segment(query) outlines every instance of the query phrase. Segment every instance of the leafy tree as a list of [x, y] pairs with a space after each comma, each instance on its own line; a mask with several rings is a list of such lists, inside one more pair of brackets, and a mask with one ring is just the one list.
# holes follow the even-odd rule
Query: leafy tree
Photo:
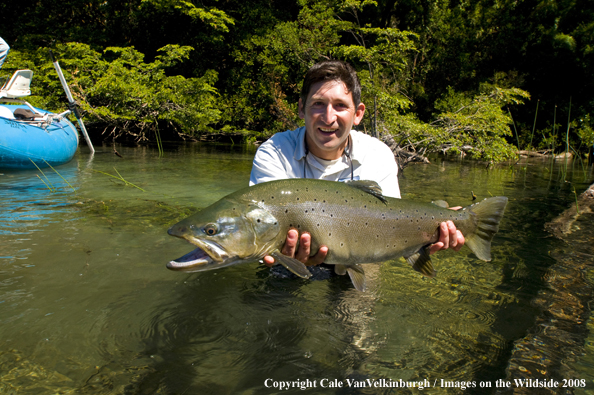
[[[170, 45], [160, 49], [160, 53], [152, 63], [145, 63], [143, 54], [130, 47], [109, 47], [102, 53], [93, 50], [88, 45], [71, 43], [57, 46], [54, 50], [59, 56], [60, 65], [71, 88], [73, 95], [85, 113], [85, 121], [89, 127], [101, 128], [106, 139], [128, 135], [138, 141], [154, 136], [162, 125], [189, 135], [211, 131], [211, 125], [218, 121], [221, 112], [216, 105], [218, 94], [213, 86], [217, 79], [216, 71], [208, 71], [200, 78], [188, 78], [178, 75], [167, 76], [166, 71], [188, 57], [193, 48]], [[34, 80], [35, 94], [44, 97], [43, 102], [33, 97], [31, 101], [46, 108], [56, 110], [64, 107], [64, 93], [50, 61], [42, 54], [48, 49], [41, 49], [26, 56], [19, 52], [11, 54], [9, 67], [17, 61], [39, 71]]]

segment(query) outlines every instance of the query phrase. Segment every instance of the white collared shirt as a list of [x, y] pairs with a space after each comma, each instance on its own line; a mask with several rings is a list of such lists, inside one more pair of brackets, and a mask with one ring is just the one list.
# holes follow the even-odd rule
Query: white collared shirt
[[369, 180], [377, 182], [380, 186], [385, 196], [401, 198], [398, 181], [398, 168], [393, 154], [389, 147], [377, 139], [352, 129], [350, 133], [352, 142], [350, 150], [350, 159], [345, 155], [335, 161], [327, 161], [316, 157], [312, 154], [307, 152], [305, 142], [305, 126], [294, 130], [277, 133], [259, 147], [254, 160], [249, 184], [253, 185], [258, 183], [281, 179], [296, 178], [311, 178], [338, 181], [355, 180]]

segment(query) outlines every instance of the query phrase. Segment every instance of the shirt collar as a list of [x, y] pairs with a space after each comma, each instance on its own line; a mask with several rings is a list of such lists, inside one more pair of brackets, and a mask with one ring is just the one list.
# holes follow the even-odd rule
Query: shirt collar
[[[298, 161], [304, 158], [307, 153], [305, 141], [305, 127], [300, 127], [297, 136], [297, 141], [296, 146], [294, 152], [294, 159]], [[363, 152], [356, 148], [357, 145], [354, 131], [352, 129], [350, 133], [351, 139], [350, 156], [351, 160], [361, 163], [360, 157]]]

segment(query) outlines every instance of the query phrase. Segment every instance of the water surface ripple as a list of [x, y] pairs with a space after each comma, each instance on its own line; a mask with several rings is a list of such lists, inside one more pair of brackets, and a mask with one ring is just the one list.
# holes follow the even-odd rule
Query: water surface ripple
[[[183, 274], [166, 270], [165, 263], [192, 250], [192, 245], [166, 235], [167, 227], [248, 183], [254, 147], [187, 143], [167, 146], [163, 158], [151, 147], [116, 147], [122, 158], [113, 155], [113, 147], [104, 145], [90, 162], [84, 148], [72, 162], [53, 171], [0, 172], [0, 393], [37, 394], [226, 394], [281, 393], [273, 382], [307, 380], [317, 385], [310, 393], [346, 394], [401, 393], [393, 388], [348, 387], [347, 382], [383, 379], [408, 382], [428, 380], [439, 385], [440, 381], [484, 383], [506, 378], [510, 367], [522, 359], [509, 357], [529, 332], [538, 337], [543, 303], [558, 304], [556, 314], [572, 315], [551, 292], [549, 284], [564, 284], [562, 279], [580, 276], [584, 294], [592, 290], [592, 274], [586, 267], [558, 266], [559, 257], [548, 251], [564, 251], [563, 242], [548, 236], [543, 225], [562, 211], [594, 180], [590, 168], [574, 163], [531, 162], [490, 167], [470, 161], [445, 161], [434, 157], [432, 164], [408, 166], [400, 178], [404, 197], [426, 202], [443, 198], [452, 205], [471, 205], [471, 191], [481, 199], [501, 194], [511, 199], [500, 230], [493, 243], [492, 262], [479, 262], [469, 250], [435, 254], [436, 279], [420, 277], [402, 260], [367, 266], [370, 292], [356, 292], [347, 277], [334, 276], [318, 281], [286, 278], [256, 262], [198, 274]], [[571, 370], [592, 385], [593, 343], [588, 337], [585, 349], [580, 345], [571, 352], [586, 351], [582, 358], [573, 357]], [[563, 349], [539, 348], [546, 351], [537, 362], [545, 366], [548, 360], [566, 360]], [[572, 324], [592, 327], [588, 314]], [[437, 393], [461, 393], [460, 388], [438, 388]], [[464, 393], [494, 393], [494, 389], [468, 389]], [[332, 381], [344, 384], [342, 388], [321, 388]], [[589, 251], [579, 251], [570, 258], [577, 262]], [[105, 174], [122, 176], [127, 183]]]

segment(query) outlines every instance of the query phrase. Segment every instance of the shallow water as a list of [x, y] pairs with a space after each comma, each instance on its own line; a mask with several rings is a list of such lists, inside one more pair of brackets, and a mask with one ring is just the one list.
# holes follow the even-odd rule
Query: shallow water
[[[416, 382], [415, 394], [427, 382], [439, 393], [458, 393], [467, 386], [465, 393], [494, 393], [496, 380], [505, 379], [514, 343], [526, 336], [543, 312], [534, 302], [557, 261], [550, 252], [565, 249], [563, 242], [550, 237], [542, 227], [574, 201], [574, 187], [578, 194], [594, 181], [590, 168], [574, 163], [533, 162], [491, 167], [468, 161], [443, 161], [436, 157], [431, 165], [410, 165], [400, 179], [403, 197], [423, 201], [445, 199], [452, 205], [470, 205], [472, 193], [481, 198], [502, 194], [511, 198], [501, 228], [492, 245], [493, 262], [480, 262], [467, 250], [439, 253], [433, 261], [439, 275], [434, 279], [423, 278], [401, 261], [366, 267], [371, 279], [371, 292], [356, 292], [347, 277], [335, 276], [319, 281], [287, 279], [256, 263], [196, 274], [184, 274], [166, 270], [165, 263], [192, 250], [190, 244], [166, 235], [169, 225], [247, 184], [255, 149], [243, 146], [185, 144], [167, 147], [163, 158], [151, 147], [116, 147], [122, 158], [115, 155], [111, 146], [100, 147], [91, 162], [84, 147], [70, 163], [53, 170], [0, 173], [0, 393], [31, 394], [57, 393], [88, 394], [248, 394], [280, 392], [281, 382], [292, 382], [292, 393], [306, 387], [310, 393], [401, 393], [393, 385]], [[587, 380], [587, 390], [594, 387], [592, 340], [583, 337], [579, 346], [586, 354], [574, 360], [573, 370], [578, 377], [555, 377]], [[368, 380], [386, 379], [370, 389]], [[593, 276], [585, 269], [589, 286]], [[480, 389], [480, 384], [492, 386], [491, 390]]]

